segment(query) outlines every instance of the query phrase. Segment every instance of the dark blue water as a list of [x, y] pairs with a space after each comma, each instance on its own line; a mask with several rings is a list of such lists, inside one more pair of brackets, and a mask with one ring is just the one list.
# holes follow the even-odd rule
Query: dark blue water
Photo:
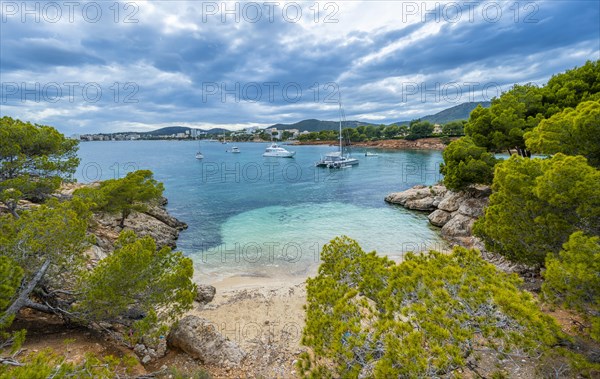
[[[151, 169], [156, 179], [164, 183], [169, 212], [190, 225], [180, 236], [177, 247], [197, 261], [197, 271], [207, 275], [219, 276], [239, 274], [267, 275], [265, 270], [282, 270], [303, 275], [307, 267], [318, 263], [318, 254], [322, 245], [337, 235], [345, 234], [359, 241], [365, 250], [376, 250], [381, 254], [398, 256], [408, 250], [417, 250], [441, 244], [438, 231], [427, 224], [426, 215], [386, 204], [383, 199], [388, 193], [402, 190], [417, 184], [432, 184], [441, 179], [438, 169], [442, 154], [436, 151], [402, 151], [368, 150], [380, 154], [376, 157], [364, 157], [364, 148], [351, 151], [360, 161], [359, 165], [348, 169], [334, 170], [315, 168], [314, 163], [324, 154], [336, 148], [327, 146], [285, 146], [297, 153], [293, 159], [262, 158], [266, 143], [221, 144], [212, 142], [146, 141], [120, 141], [116, 142], [85, 142], [80, 145], [81, 164], [75, 177], [83, 182], [120, 177], [135, 169]], [[204, 153], [204, 160], [194, 159], [198, 148]], [[240, 148], [241, 154], [226, 152], [234, 145]]]

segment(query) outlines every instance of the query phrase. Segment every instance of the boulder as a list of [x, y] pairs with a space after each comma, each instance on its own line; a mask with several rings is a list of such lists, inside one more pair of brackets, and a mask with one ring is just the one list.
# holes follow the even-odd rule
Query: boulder
[[385, 199], [386, 202], [402, 205], [409, 209], [427, 211], [434, 210], [437, 204], [442, 201], [443, 197], [447, 191], [445, 187], [438, 185], [430, 187], [419, 185], [405, 191], [389, 194]]
[[452, 218], [442, 227], [441, 232], [444, 237], [452, 240], [458, 237], [467, 237], [471, 235], [473, 223], [476, 222], [474, 218], [455, 212], [457, 213], [452, 214]]
[[489, 198], [485, 197], [480, 198], [468, 198], [463, 201], [458, 209], [458, 212], [463, 215], [475, 218], [482, 217], [484, 208], [488, 205]]
[[425, 211], [430, 211], [435, 209], [434, 203], [436, 199], [432, 196], [428, 197], [412, 200], [407, 200], [404, 205], [407, 209]]
[[415, 200], [424, 198], [432, 195], [428, 188], [423, 185], [417, 185], [407, 190], [400, 192], [392, 193], [385, 197], [385, 201], [391, 203], [403, 205], [405, 204], [407, 200]]
[[216, 293], [216, 288], [212, 286], [203, 284], [198, 284], [197, 287], [197, 292], [195, 300], [202, 304], [206, 304], [211, 302], [213, 299]]
[[449, 212], [453, 212], [459, 209], [460, 205], [465, 198], [465, 194], [461, 192], [458, 193], [454, 192], [448, 191], [446, 195], [442, 201], [437, 205], [437, 208]]
[[437, 209], [428, 216], [429, 222], [433, 225], [440, 227], [444, 226], [451, 218], [451, 213], [440, 209]]
[[179, 348], [192, 357], [200, 360], [205, 364], [227, 367], [239, 366], [246, 354], [236, 343], [219, 333], [211, 322], [198, 316], [188, 315], [182, 319], [174, 329], [172, 329], [168, 337], [168, 342], [173, 346]]

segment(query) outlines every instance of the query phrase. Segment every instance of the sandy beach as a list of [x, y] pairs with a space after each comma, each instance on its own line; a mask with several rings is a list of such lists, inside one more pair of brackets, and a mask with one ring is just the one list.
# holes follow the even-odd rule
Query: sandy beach
[[292, 378], [297, 377], [294, 364], [299, 354], [306, 350], [300, 344], [302, 330], [304, 325], [304, 312], [303, 308], [306, 298], [305, 281], [296, 277], [296, 282], [289, 279], [279, 279], [248, 277], [231, 277], [213, 284], [217, 290], [215, 297], [211, 303], [199, 307], [190, 313], [210, 320], [221, 333], [240, 345], [247, 355], [242, 367], [229, 370], [210, 367], [209, 370], [214, 377], [231, 377], [252, 378], [257, 377], [280, 378]]

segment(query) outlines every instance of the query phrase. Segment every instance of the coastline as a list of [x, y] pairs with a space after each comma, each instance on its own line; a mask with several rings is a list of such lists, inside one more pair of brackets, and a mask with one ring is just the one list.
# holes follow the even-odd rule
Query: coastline
[[[432, 137], [430, 138], [424, 138], [412, 141], [401, 139], [392, 139], [373, 141], [369, 141], [352, 143], [352, 147], [359, 147], [383, 149], [398, 150], [436, 150], [440, 151], [445, 149], [446, 146], [439, 137]], [[292, 145], [336, 145], [337, 141], [308, 141], [304, 142], [296, 141]], [[452, 137], [451, 140], [452, 142], [460, 137]]]

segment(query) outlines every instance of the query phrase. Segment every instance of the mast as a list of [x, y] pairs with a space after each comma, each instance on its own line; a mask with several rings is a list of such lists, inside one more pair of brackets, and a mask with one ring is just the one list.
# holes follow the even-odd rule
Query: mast
[[341, 99], [339, 103], [339, 112], [340, 116], [339, 121], [339, 147], [341, 155], [341, 157], [343, 157], [342, 138], [342, 116]]

